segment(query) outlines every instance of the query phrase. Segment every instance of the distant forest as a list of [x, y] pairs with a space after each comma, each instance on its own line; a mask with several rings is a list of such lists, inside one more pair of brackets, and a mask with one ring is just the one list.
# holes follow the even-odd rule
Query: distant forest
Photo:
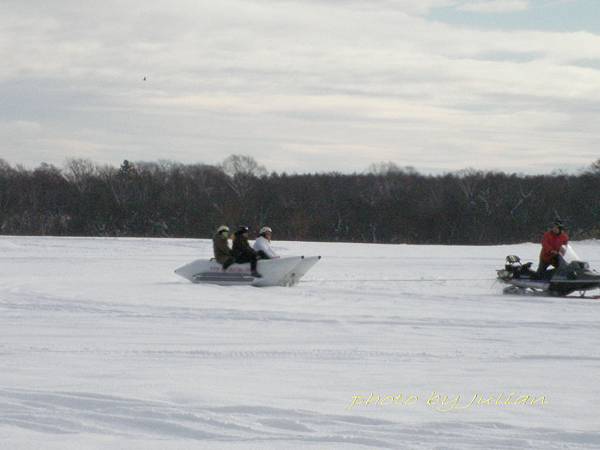
[[573, 239], [600, 238], [600, 159], [578, 174], [555, 173], [535, 176], [468, 170], [440, 175], [424, 175], [409, 167], [399, 167], [393, 163], [374, 164], [363, 173], [347, 174], [334, 173], [302, 174], [269, 173], [250, 156], [232, 154], [218, 166], [199, 164], [186, 165], [174, 162], [123, 162], [120, 167], [102, 166], [83, 159], [69, 160], [63, 169], [44, 163], [32, 170], [0, 161], [0, 233], [11, 235], [182, 237], [209, 238], [220, 224], [250, 226], [254, 233], [262, 225], [272, 226], [276, 240], [340, 241], [385, 243], [496, 244], [539, 240], [541, 234], [555, 218], [561, 218], [567, 225]]

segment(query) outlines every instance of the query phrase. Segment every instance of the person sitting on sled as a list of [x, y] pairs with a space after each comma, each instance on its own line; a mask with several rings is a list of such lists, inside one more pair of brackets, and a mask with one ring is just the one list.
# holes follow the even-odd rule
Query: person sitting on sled
[[280, 258], [274, 251], [271, 246], [272, 230], [270, 227], [265, 226], [260, 229], [259, 236], [254, 243], [253, 248], [261, 259], [267, 259]]
[[559, 258], [561, 247], [568, 244], [569, 238], [568, 234], [564, 230], [564, 225], [559, 219], [553, 223], [553, 227], [548, 231], [544, 233], [542, 241], [542, 246], [537, 274], [538, 277], [542, 277], [548, 267], [551, 266], [558, 268], [559, 264]]
[[241, 264], [246, 263], [250, 263], [252, 276], [259, 278], [263, 276], [257, 272], [257, 262], [258, 256], [256, 251], [249, 245], [248, 239], [249, 227], [242, 226], [235, 232], [232, 251], [235, 262]]
[[234, 259], [232, 251], [229, 246], [228, 239], [229, 232], [229, 228], [225, 225], [221, 225], [217, 230], [216, 234], [213, 237], [213, 250], [216, 261], [222, 264], [224, 270], [226, 270], [230, 265], [234, 263]]

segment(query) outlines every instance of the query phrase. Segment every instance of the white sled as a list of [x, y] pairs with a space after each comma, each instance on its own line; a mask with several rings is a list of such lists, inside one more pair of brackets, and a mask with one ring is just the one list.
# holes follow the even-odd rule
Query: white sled
[[302, 256], [300, 262], [295, 267], [287, 276], [288, 285], [294, 285], [320, 260], [321, 256], [317, 256], [307, 257]]
[[225, 285], [282, 286], [290, 286], [296, 284], [320, 258], [320, 256], [310, 257], [298, 256], [258, 260], [257, 271], [262, 275], [261, 279], [251, 276], [250, 263], [234, 264], [223, 271], [222, 265], [213, 259], [209, 260], [196, 260], [175, 270], [176, 274], [194, 283]]

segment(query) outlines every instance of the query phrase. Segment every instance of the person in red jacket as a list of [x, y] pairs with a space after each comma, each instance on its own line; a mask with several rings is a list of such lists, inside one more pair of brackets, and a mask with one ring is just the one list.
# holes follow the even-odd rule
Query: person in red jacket
[[541, 277], [545, 272], [550, 265], [558, 269], [559, 261], [558, 257], [562, 246], [567, 244], [569, 240], [568, 234], [564, 231], [564, 227], [561, 221], [558, 220], [553, 223], [552, 229], [544, 233], [542, 241], [542, 248], [540, 254], [540, 259], [537, 274]]

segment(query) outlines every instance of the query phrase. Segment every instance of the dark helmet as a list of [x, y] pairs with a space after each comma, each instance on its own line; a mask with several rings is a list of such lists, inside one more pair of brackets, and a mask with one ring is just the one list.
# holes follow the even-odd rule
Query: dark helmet
[[565, 228], [563, 222], [559, 219], [558, 219], [553, 222], [553, 227], [557, 227], [559, 230], [563, 230]]
[[234, 233], [237, 235], [241, 235], [245, 233], [249, 232], [249, 227], [245, 226], [240, 226], [236, 232]]

